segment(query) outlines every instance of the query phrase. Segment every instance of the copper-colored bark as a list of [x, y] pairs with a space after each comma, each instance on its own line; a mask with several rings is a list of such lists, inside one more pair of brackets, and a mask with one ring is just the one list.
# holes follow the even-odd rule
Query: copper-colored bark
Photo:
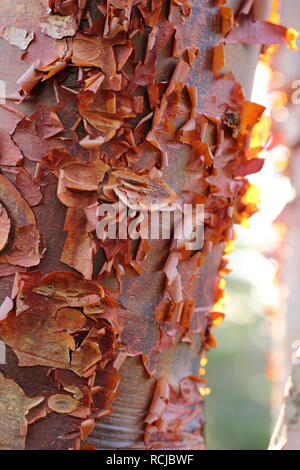
[[[68, 2], [72, 11], [65, 11], [63, 1], [48, 1], [52, 14], [32, 0], [23, 0], [17, 13], [9, 1], [3, 1], [1, 27], [14, 26], [35, 32], [34, 39], [22, 34], [21, 45], [27, 44], [27, 54], [9, 42], [12, 31], [6, 29], [7, 38], [1, 40], [0, 66], [9, 97], [16, 97], [18, 82], [23, 101], [17, 108], [32, 119], [14, 114], [8, 119], [9, 110], [3, 108], [8, 142], [22, 152], [23, 165], [34, 178], [31, 185], [41, 185], [43, 200], [38, 202], [32, 186], [27, 198], [20, 179], [12, 182], [30, 205], [37, 222], [33, 235], [26, 239], [21, 256], [12, 258], [13, 244], [5, 248], [0, 283], [1, 299], [10, 296], [14, 273], [38, 265], [39, 273], [18, 274], [15, 283], [16, 309], [4, 314], [0, 327], [0, 335], [7, 345], [7, 364], [0, 368], [6, 376], [15, 380], [28, 397], [45, 396], [45, 400], [28, 414], [27, 449], [80, 448], [80, 438], [100, 449], [121, 448], [204, 448], [204, 426], [203, 399], [198, 391], [200, 380], [197, 376], [200, 357], [214, 342], [210, 330], [215, 317], [211, 313], [214, 303], [220, 296], [219, 281], [226, 264], [222, 259], [225, 243], [232, 238], [232, 214], [248, 213], [241, 197], [249, 186], [243, 175], [258, 170], [262, 163], [255, 159], [249, 164], [248, 146], [250, 132], [263, 110], [245, 101], [240, 87], [230, 72], [234, 72], [249, 96], [259, 46], [225, 45], [226, 70], [222, 70], [223, 61], [216, 61], [216, 70], [212, 70], [212, 49], [234, 25], [225, 10], [221, 26], [219, 6], [210, 0], [133, 1], [111, 0], [109, 17], [104, 4], [97, 10], [97, 2], [89, 1], [84, 14], [85, 1]], [[150, 201], [165, 205], [176, 196], [189, 202], [205, 203], [207, 214], [204, 249], [194, 253], [173, 249], [168, 239], [137, 243], [120, 243], [97, 241], [91, 224], [98, 200], [113, 202], [122, 199], [125, 190], [148, 209]], [[45, 248], [40, 263], [35, 251], [37, 234], [39, 230]], [[121, 34], [108, 36], [110, 18], [118, 18]], [[141, 27], [136, 35], [129, 35], [126, 14], [131, 20], [132, 29]], [[83, 14], [85, 32], [74, 35]], [[13, 176], [1, 166], [3, 182]], [[10, 216], [17, 230], [17, 215], [12, 208]], [[235, 15], [243, 1], [232, 2]], [[68, 275], [74, 267], [81, 275]], [[135, 146], [130, 139], [132, 130], [136, 139]], [[23, 251], [29, 243], [30, 256]], [[80, 67], [79, 85], [75, 72]], [[57, 29], [55, 14], [62, 25]], [[284, 29], [279, 40], [286, 41]], [[86, 120], [83, 128], [78, 117]]]

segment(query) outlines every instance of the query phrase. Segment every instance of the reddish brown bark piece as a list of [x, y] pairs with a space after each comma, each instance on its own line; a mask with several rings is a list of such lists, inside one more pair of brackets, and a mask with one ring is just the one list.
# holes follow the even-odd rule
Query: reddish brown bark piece
[[114, 42], [108, 39], [96, 36], [91, 36], [79, 34], [74, 38], [73, 44], [72, 61], [75, 65], [91, 67], [100, 67], [104, 73], [108, 75], [114, 75], [116, 72], [116, 64], [113, 47]]
[[157, 383], [155, 392], [148, 416], [146, 418], [145, 441], [147, 445], [155, 444], [150, 447], [159, 448], [162, 444], [164, 448], [174, 449], [183, 447], [203, 449], [204, 444], [199, 425], [199, 419], [203, 418], [203, 399], [200, 394], [199, 389], [201, 382], [199, 378], [191, 376], [183, 378], [180, 382], [179, 387], [179, 392], [175, 391], [173, 387], [169, 385], [165, 378], [160, 378]]
[[104, 195], [107, 199], [111, 198], [111, 192], [113, 191], [116, 200], [120, 199], [126, 205], [134, 209], [146, 210], [151, 211], [151, 206], [157, 205], [157, 208], [161, 208], [167, 206], [175, 201], [176, 195], [168, 185], [160, 178], [156, 178], [150, 179], [148, 174], [140, 175], [136, 174], [129, 170], [119, 170], [111, 172], [107, 185], [104, 185], [103, 190]]
[[213, 56], [212, 69], [216, 78], [218, 78], [220, 70], [225, 66], [225, 56], [224, 47], [222, 43], [221, 44], [214, 46], [213, 52]]
[[[43, 365], [72, 370], [81, 376], [85, 376], [102, 358], [102, 354], [97, 343], [91, 339], [82, 342], [80, 347], [76, 348], [76, 341], [73, 332], [77, 333], [84, 328], [86, 322], [83, 314], [78, 310], [72, 308], [77, 307], [100, 306], [101, 300], [104, 295], [102, 288], [95, 283], [90, 283], [71, 273], [54, 273], [43, 277], [37, 272], [17, 276], [15, 288], [19, 290], [16, 300], [16, 311], [10, 315], [0, 323], [0, 334], [4, 341], [13, 349], [19, 360], [21, 366]], [[105, 336], [105, 328], [99, 337]]]
[[7, 165], [12, 166], [19, 165], [23, 158], [23, 156], [18, 146], [14, 142], [8, 132], [4, 131], [5, 130], [0, 130], [0, 165]]
[[102, 137], [102, 144], [112, 139], [116, 134], [117, 130], [121, 128], [125, 118], [135, 117], [136, 114], [133, 108], [134, 100], [128, 96], [116, 95], [114, 91], [100, 90], [95, 94], [89, 91], [85, 91], [79, 95], [79, 111], [82, 117], [85, 118], [88, 123], [99, 132]]
[[69, 330], [74, 330], [82, 328], [86, 323], [86, 319], [84, 315], [79, 311], [78, 310], [65, 307], [57, 311], [56, 316], [56, 322], [58, 326], [64, 329]]
[[35, 217], [27, 202], [22, 197], [20, 193], [10, 181], [2, 175], [0, 175], [0, 201], [5, 205], [8, 215], [14, 224], [14, 235], [11, 246], [4, 252], [0, 256], [0, 263], [10, 264], [11, 265], [28, 267], [35, 266], [39, 263], [41, 256], [39, 252], [39, 244], [40, 238], [36, 223]]
[[16, 127], [21, 120], [25, 117], [23, 113], [12, 106], [7, 104], [0, 104], [1, 127], [1, 128], [5, 130], [11, 135], [12, 135], [16, 128]]
[[30, 118], [36, 122], [37, 132], [38, 136], [42, 139], [46, 139], [52, 137], [57, 134], [63, 131], [64, 127], [62, 124], [55, 111], [46, 106], [40, 105], [35, 112]]
[[64, 228], [67, 234], [63, 250], [61, 256], [61, 261], [77, 270], [87, 279], [91, 279], [93, 271], [93, 257], [97, 250], [98, 249], [91, 232], [88, 227], [87, 221], [83, 210], [74, 208], [69, 208], [68, 210]]
[[31, 118], [26, 117], [18, 123], [14, 132], [12, 136], [14, 142], [20, 149], [23, 155], [30, 160], [35, 161], [41, 161], [42, 157], [46, 155], [47, 148], [47, 144], [41, 139], [39, 137], [37, 133], [36, 123], [30, 119]]
[[50, 410], [56, 412], [56, 413], [67, 414], [74, 412], [79, 404], [78, 400], [75, 399], [68, 395], [64, 394], [55, 394], [57, 395], [52, 395], [48, 400], [48, 406]]
[[12, 175], [15, 185], [19, 190], [24, 198], [28, 203], [31, 207], [37, 205], [41, 202], [43, 196], [42, 195], [40, 186], [35, 182], [32, 176], [25, 168], [21, 167], [2, 167], [2, 171], [9, 176]]
[[230, 32], [233, 27], [233, 20], [234, 20], [233, 16], [233, 12], [232, 8], [224, 6], [221, 6], [220, 8], [221, 22], [222, 34], [225, 36]]
[[105, 172], [110, 168], [101, 161], [97, 160], [97, 161], [85, 163], [76, 162], [72, 163], [66, 163], [60, 171], [60, 177], [65, 180], [65, 187], [71, 190], [84, 191], [97, 191], [100, 183], [104, 179]]
[[[0, 336], [14, 351], [19, 361], [19, 366], [34, 366], [41, 365], [51, 367], [55, 374], [49, 378], [49, 372], [47, 373], [49, 384], [44, 393], [48, 403], [35, 412], [30, 414], [30, 423], [43, 419], [51, 412], [71, 417], [69, 423], [73, 425], [72, 435], [68, 437], [74, 444], [80, 435], [85, 440], [93, 428], [94, 418], [109, 412], [109, 406], [114, 396], [118, 381], [115, 369], [111, 366], [106, 370], [107, 364], [115, 358], [117, 347], [117, 336], [113, 328], [98, 315], [97, 310], [103, 315], [102, 300], [104, 293], [99, 284], [85, 281], [80, 277], [71, 273], [52, 273], [44, 277], [38, 272], [17, 275], [13, 292], [13, 298], [17, 295], [15, 309], [0, 318]], [[108, 376], [104, 387], [97, 384], [96, 370], [101, 370]], [[52, 380], [59, 390], [64, 389], [64, 393], [50, 393]], [[109, 302], [112, 310], [114, 302], [107, 297], [103, 302]], [[25, 426], [22, 436], [24, 441], [27, 430]], [[79, 308], [84, 306], [87, 317]], [[57, 435], [55, 439], [63, 439]], [[87, 308], [91, 306], [91, 313]]]

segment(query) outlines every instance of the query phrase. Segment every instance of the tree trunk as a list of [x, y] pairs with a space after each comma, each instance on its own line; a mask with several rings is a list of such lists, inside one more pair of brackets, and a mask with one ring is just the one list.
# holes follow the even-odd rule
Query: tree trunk
[[[6, 345], [6, 363], [1, 366], [0, 385], [0, 448], [53, 449], [85, 448], [112, 449], [176, 448], [204, 449], [204, 399], [206, 384], [198, 375], [199, 360], [214, 343], [210, 329], [222, 318], [212, 307], [222, 294], [220, 280], [225, 271], [224, 249], [232, 237], [232, 224], [252, 212], [242, 200], [249, 185], [246, 179], [250, 131], [263, 110], [246, 102], [234, 74], [249, 95], [260, 46], [227, 40], [225, 48], [226, 66], [222, 67], [223, 39], [233, 26], [230, 9], [210, 0], [133, 1], [79, 2], [21, 0], [17, 6], [6, 0], [1, 2], [1, 79], [6, 85], [7, 104], [0, 107], [3, 123], [0, 150], [1, 217], [0, 242], [0, 296], [4, 302], [0, 311], [0, 337]], [[167, 240], [130, 241], [98, 239], [95, 232], [96, 207], [99, 202], [114, 204], [123, 193], [147, 203], [174, 203], [205, 204], [204, 246], [194, 252]], [[230, 1], [236, 15], [243, 1]], [[22, 102], [15, 106], [18, 89]], [[25, 36], [13, 27], [28, 31]], [[12, 413], [2, 412], [12, 406]], [[17, 114], [10, 106], [25, 114]]]

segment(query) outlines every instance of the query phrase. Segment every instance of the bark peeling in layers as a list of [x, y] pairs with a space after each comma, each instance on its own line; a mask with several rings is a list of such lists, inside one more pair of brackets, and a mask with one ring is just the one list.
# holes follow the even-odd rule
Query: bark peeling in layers
[[[20, 0], [17, 11], [8, 0], [1, 2], [1, 72], [6, 85], [6, 103], [0, 105], [1, 124], [0, 139], [0, 283], [2, 304], [0, 308], [0, 337], [7, 347], [7, 363], [0, 368], [0, 410], [12, 405], [13, 415], [3, 412], [0, 417], [0, 449], [178, 448], [203, 449], [203, 399], [198, 388], [205, 389], [205, 381], [197, 376], [199, 358], [215, 343], [210, 329], [222, 319], [222, 314], [213, 311], [213, 305], [222, 295], [220, 280], [226, 269], [224, 249], [233, 236], [232, 225], [257, 210], [243, 199], [250, 185], [244, 175], [260, 170], [264, 162], [258, 157], [259, 149], [249, 148], [251, 131], [263, 112], [263, 108], [246, 100], [241, 87], [230, 70], [236, 61], [237, 74], [243, 64], [243, 83], [249, 89], [259, 47], [246, 45], [294, 40], [286, 29], [267, 22], [268, 14], [258, 10], [258, 2], [233, 2], [233, 10], [222, 1], [190, 0], [67, 0]], [[169, 204], [200, 203], [205, 205], [205, 243], [200, 251], [189, 251], [169, 240], [101, 240], [96, 237], [97, 208], [105, 202], [116, 208], [119, 201], [130, 206], [138, 203], [148, 212], [154, 203], [165, 209]]]

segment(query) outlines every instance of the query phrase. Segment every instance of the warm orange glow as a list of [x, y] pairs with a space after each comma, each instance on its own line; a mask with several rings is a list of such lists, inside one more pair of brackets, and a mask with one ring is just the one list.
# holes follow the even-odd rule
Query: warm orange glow
[[211, 312], [212, 322], [212, 327], [217, 327], [221, 325], [223, 323], [225, 316], [223, 313], [217, 312]]
[[261, 62], [264, 63], [269, 64], [274, 56], [277, 52], [279, 50], [280, 46], [279, 44], [274, 44], [272, 45], [266, 46], [266, 48], [263, 52], [260, 57]]
[[209, 395], [211, 393], [211, 389], [207, 387], [205, 387], [207, 388], [201, 387], [197, 390], [199, 390], [200, 395], [205, 396]]
[[284, 106], [288, 103], [288, 98], [287, 94], [284, 91], [278, 90], [274, 92], [271, 95], [272, 106], [277, 106], [275, 107]]
[[207, 357], [206, 356], [202, 356], [200, 360], [200, 364], [203, 368], [204, 367], [207, 365], [208, 361]]
[[258, 211], [258, 207], [257, 207], [260, 202], [260, 188], [254, 184], [253, 184], [248, 187], [246, 192], [242, 198], [242, 202], [246, 207], [243, 213], [241, 213], [237, 219], [237, 223], [243, 227], [248, 228], [250, 227], [249, 218]]
[[271, 11], [269, 19], [270, 22], [278, 24], [280, 23], [280, 5], [279, 0], [273, 0], [272, 3]]
[[[289, 147], [284, 146], [280, 146], [280, 149], [281, 151], [277, 153], [275, 161], [275, 167], [278, 172], [282, 172], [287, 169], [288, 165], [289, 165], [289, 161], [291, 154], [290, 149], [287, 148]], [[278, 145], [278, 149], [279, 151], [279, 147]]]
[[225, 246], [224, 253], [225, 255], [231, 253], [233, 250], [235, 245], [235, 241], [233, 240], [231, 240], [226, 243], [226, 248]]
[[255, 125], [253, 131], [251, 138], [250, 148], [255, 148], [264, 146], [268, 140], [270, 136], [272, 124], [272, 120], [269, 116], [263, 115], [260, 121], [260, 122]]
[[299, 35], [299, 32], [292, 28], [289, 28], [287, 32], [287, 36], [286, 36], [288, 43], [288, 47], [293, 50], [297, 50], [298, 49], [297, 46], [296, 41]]
[[228, 297], [228, 293], [223, 291], [222, 297], [215, 303], [213, 307], [213, 311], [220, 311], [224, 310], [224, 308], [226, 301]]
[[244, 204], [252, 204], [257, 205], [259, 204], [261, 199], [260, 194], [261, 196], [261, 191], [259, 187], [257, 185], [253, 184], [248, 188], [248, 189], [242, 200]]

